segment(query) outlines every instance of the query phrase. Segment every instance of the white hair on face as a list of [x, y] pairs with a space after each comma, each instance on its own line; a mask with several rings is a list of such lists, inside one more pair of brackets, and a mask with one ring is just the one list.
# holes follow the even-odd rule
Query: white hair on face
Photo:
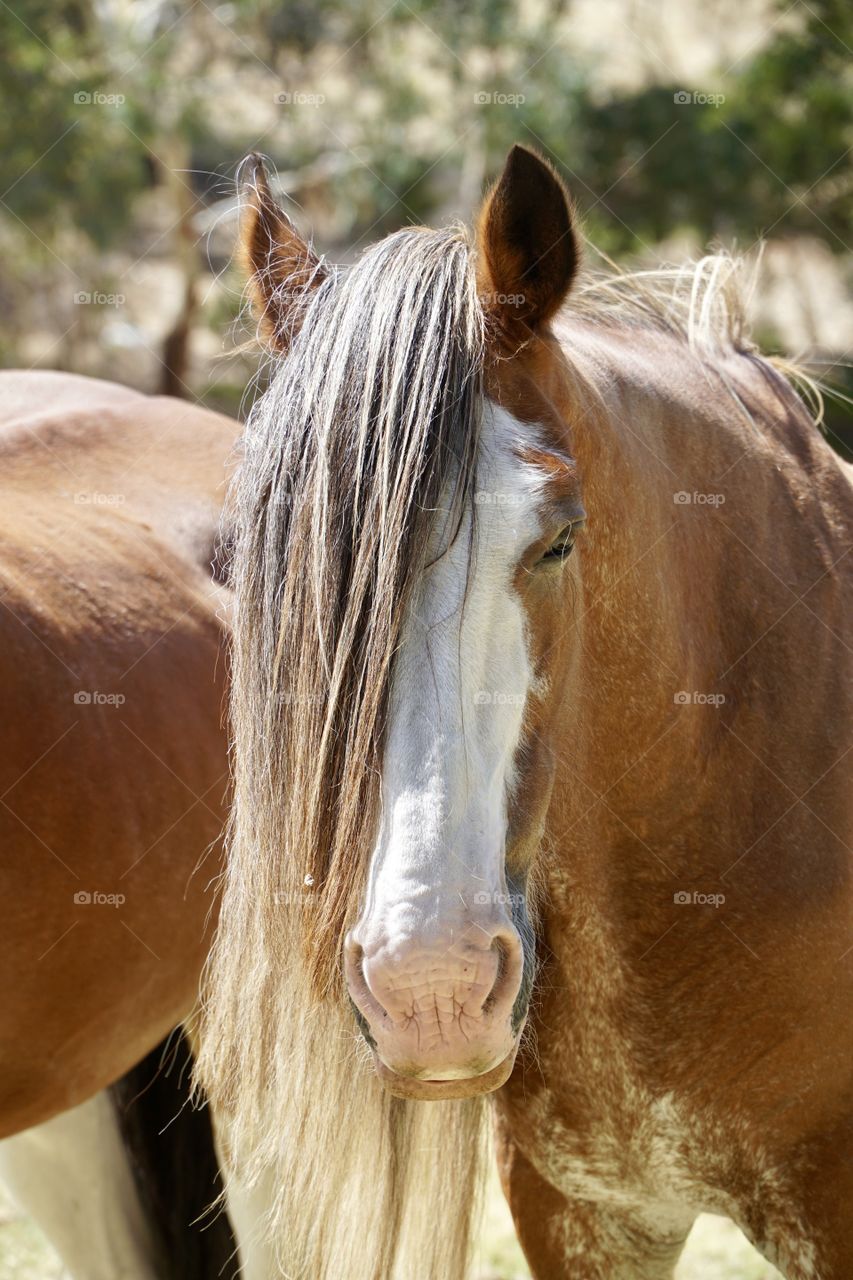
[[224, 1152], [242, 1182], [274, 1188], [265, 1226], [275, 1240], [282, 1274], [300, 1280], [429, 1280], [464, 1275], [483, 1153], [485, 1106], [480, 1100], [423, 1104], [392, 1099], [356, 1053], [358, 1039], [340, 975], [341, 940], [358, 907], [376, 824], [376, 793], [391, 670], [406, 606], [421, 571], [437, 504], [448, 491], [458, 521], [473, 488], [483, 394], [484, 325], [469, 245], [462, 231], [407, 230], [387, 238], [341, 276], [329, 278], [313, 293], [290, 351], [250, 420], [235, 490], [234, 626], [231, 704], [234, 792], [220, 922], [207, 970], [197, 1076], [218, 1112]]

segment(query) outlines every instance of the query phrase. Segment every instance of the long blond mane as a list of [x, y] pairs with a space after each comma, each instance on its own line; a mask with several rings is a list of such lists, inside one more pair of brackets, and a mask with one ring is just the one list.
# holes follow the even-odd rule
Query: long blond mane
[[207, 969], [198, 1078], [224, 1122], [230, 1158], [248, 1183], [263, 1178], [276, 1189], [267, 1224], [279, 1245], [281, 1273], [302, 1280], [380, 1280], [461, 1276], [465, 1269], [481, 1148], [483, 1105], [475, 1101], [418, 1106], [389, 1098], [357, 1051], [356, 1027], [339, 975], [342, 939], [356, 912], [375, 826], [378, 778], [390, 671], [405, 606], [419, 571], [438, 500], [450, 491], [450, 518], [461, 512], [473, 481], [482, 400], [483, 324], [469, 245], [463, 232], [409, 229], [376, 244], [349, 270], [324, 282], [309, 301], [292, 348], [250, 418], [233, 499], [235, 616], [231, 692], [234, 792], [220, 923]]
[[[471, 247], [462, 232], [408, 229], [371, 248], [350, 270], [327, 279], [307, 301], [294, 344], [250, 418], [233, 499], [235, 616], [231, 702], [234, 792], [220, 922], [205, 976], [197, 1079], [217, 1110], [229, 1161], [244, 1183], [270, 1187], [265, 1229], [276, 1244], [280, 1274], [296, 1280], [459, 1280], [466, 1271], [484, 1161], [485, 1107], [481, 1100], [424, 1104], [395, 1101], [384, 1092], [366, 1059], [340, 977], [341, 940], [357, 909], [377, 814], [377, 784], [389, 681], [402, 615], [419, 571], [439, 496], [449, 491], [459, 513], [474, 485], [485, 340]], [[582, 278], [568, 305], [592, 323], [654, 326], [709, 354], [751, 351], [734, 259], [716, 255], [686, 270]]]
[[[737, 354], [754, 357], [773, 370], [799, 394], [805, 408], [818, 426], [823, 422], [825, 386], [795, 358], [760, 356], [750, 328], [751, 303], [757, 288], [761, 262], [761, 252], [751, 259], [720, 249], [695, 261], [640, 270], [625, 270], [602, 254], [605, 268], [582, 275], [567, 304], [572, 314], [581, 315], [593, 325], [608, 324], [624, 328], [650, 329], [668, 334], [705, 360], [711, 362], [726, 381], [722, 365], [726, 355]], [[732, 387], [733, 398], [741, 401]]]

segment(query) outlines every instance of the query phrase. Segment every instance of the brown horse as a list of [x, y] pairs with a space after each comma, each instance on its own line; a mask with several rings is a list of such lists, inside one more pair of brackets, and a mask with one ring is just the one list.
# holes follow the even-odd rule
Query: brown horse
[[[570, 208], [560, 180], [532, 153], [515, 147], [480, 216], [475, 244], [459, 231], [404, 230], [373, 247], [347, 272], [331, 272], [289, 226], [257, 170], [243, 244], [264, 326], [281, 353], [280, 367], [250, 420], [236, 499], [234, 676], [235, 794], [222, 913], [211, 961], [199, 1075], [218, 1109], [240, 1216], [263, 1207], [272, 1243], [248, 1242], [245, 1273], [322, 1280], [438, 1280], [463, 1274], [484, 1093], [494, 1093], [503, 1181], [532, 1272], [542, 1280], [652, 1280], [669, 1275], [694, 1218], [704, 1209], [729, 1214], [789, 1280], [848, 1280], [853, 1271], [850, 793], [845, 766], [851, 616], [843, 595], [851, 482], [782, 373], [748, 344], [727, 261], [712, 258], [687, 275], [575, 282], [578, 253]], [[353, 1061], [354, 1025], [376, 1070]]]
[[[727, 1212], [791, 1280], [847, 1280], [851, 1272], [849, 851], [841, 733], [848, 634], [841, 593], [850, 482], [782, 375], [749, 349], [722, 259], [681, 277], [574, 282], [577, 247], [564, 191], [547, 166], [518, 148], [482, 211], [475, 245], [458, 232], [405, 231], [373, 248], [345, 275], [329, 272], [294, 233], [257, 173], [244, 241], [265, 328], [282, 353], [281, 367], [250, 425], [236, 503], [235, 803], [223, 924], [211, 963], [201, 1070], [215, 1100], [246, 1276], [423, 1280], [461, 1277], [481, 1152], [482, 1094], [493, 1091], [504, 1182], [524, 1248], [539, 1280], [667, 1276], [697, 1212]], [[225, 592], [210, 567], [234, 425], [200, 410], [81, 379], [43, 373], [3, 375], [2, 657], [8, 712], [3, 744], [2, 1133], [0, 1163], [31, 1195], [66, 1197], [54, 1236], [86, 1279], [216, 1276], [224, 1257], [155, 1259], [144, 1205], [129, 1180], [102, 1090], [192, 1014], [209, 931], [226, 781], [221, 646]], [[99, 1174], [80, 1214], [75, 1162], [87, 1155]], [[356, 1024], [380, 1077], [353, 1059]], [[110, 1218], [101, 1240], [88, 1213]], [[153, 1133], [178, 1109], [174, 1092]]]
[[[126, 1167], [127, 1102], [144, 1088], [145, 1130], [158, 1135], [181, 1107], [176, 1068], [170, 1080], [150, 1088], [154, 1069], [129, 1077], [120, 1111], [101, 1092], [148, 1054], [194, 1007], [211, 925], [210, 879], [216, 874], [227, 787], [221, 645], [225, 598], [210, 569], [235, 424], [196, 407], [69, 375], [37, 372], [0, 374], [3, 507], [0, 543], [0, 623], [4, 726], [0, 751], [0, 885], [4, 913], [0, 933], [0, 1138], [40, 1126], [0, 1145], [0, 1173], [52, 1236], [74, 1275], [93, 1280], [217, 1275], [224, 1257], [213, 1245], [218, 1233], [193, 1233], [197, 1255], [191, 1264], [189, 1225], [216, 1192], [213, 1180], [201, 1181], [194, 1206], [187, 1190], [196, 1173], [181, 1169], [162, 1205], [178, 1227], [158, 1261], [150, 1222]], [[167, 1163], [176, 1156], [178, 1138], [203, 1172], [213, 1158], [209, 1132], [205, 1167], [203, 1117], [188, 1110], [160, 1145]]]

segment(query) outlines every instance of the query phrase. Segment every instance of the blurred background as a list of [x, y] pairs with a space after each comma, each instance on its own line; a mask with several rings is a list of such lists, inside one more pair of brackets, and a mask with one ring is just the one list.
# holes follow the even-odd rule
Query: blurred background
[[[848, 0], [416, 0], [188, 0], [0, 0], [0, 261], [0, 365], [62, 368], [191, 399], [239, 415], [259, 361], [240, 315], [244, 284], [232, 261], [237, 219], [235, 168], [251, 149], [268, 155], [293, 218], [330, 258], [346, 262], [373, 240], [407, 223], [468, 219], [513, 141], [530, 143], [553, 161], [573, 191], [588, 240], [587, 263], [598, 266], [598, 249], [631, 268], [685, 260], [715, 243], [736, 247], [755, 263], [754, 330], [764, 350], [792, 355], [835, 390], [827, 406], [827, 432], [835, 447], [853, 453], [851, 350], [853, 339], [851, 212], [853, 205], [853, 7]], [[679, 1280], [764, 1280], [775, 1275], [727, 1221], [703, 1217], [679, 1266]], [[0, 1200], [0, 1280], [54, 1280], [62, 1269], [35, 1228]], [[478, 1275], [489, 1280], [527, 1276], [500, 1194], [493, 1189]]]
[[[405, 0], [196, 0], [13, 0], [0, 6], [4, 90], [0, 126], [0, 364], [66, 368], [199, 400], [235, 414], [258, 361], [238, 323], [243, 283], [231, 262], [236, 229], [235, 170], [248, 150], [269, 156], [297, 221], [334, 260], [346, 261], [368, 242], [406, 223], [468, 218], [512, 142], [527, 141], [551, 158], [572, 188], [590, 243], [630, 266], [684, 259], [719, 241], [754, 258], [764, 244], [753, 311], [757, 336], [765, 349], [797, 357], [843, 394], [850, 394], [853, 303], [850, 296], [853, 114], [853, 6], [843, 0]], [[828, 424], [834, 444], [853, 446], [849, 406], [840, 398], [829, 405]]]

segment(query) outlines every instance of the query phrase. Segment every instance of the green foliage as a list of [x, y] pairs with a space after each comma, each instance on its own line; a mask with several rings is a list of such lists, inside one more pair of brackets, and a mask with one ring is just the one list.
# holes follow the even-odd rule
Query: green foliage
[[119, 92], [111, 84], [102, 34], [88, 4], [82, 3], [55, 4], [48, 0], [29, 0], [21, 18], [7, 5], [0, 6], [0, 44], [4, 51], [4, 108], [0, 115], [0, 197], [8, 210], [38, 237], [49, 239], [70, 225], [81, 230], [97, 243], [107, 242], [125, 228], [135, 196], [146, 177], [140, 146], [124, 126], [129, 113], [126, 102], [106, 101]]
[[[779, 34], [720, 91], [726, 99], [720, 105], [693, 100], [695, 91], [676, 84], [650, 87], [602, 101], [580, 94], [571, 166], [601, 201], [592, 219], [597, 231], [606, 218], [612, 222], [605, 232], [615, 252], [635, 250], [682, 227], [694, 229], [702, 240], [737, 237], [745, 246], [765, 234], [780, 236], [806, 232], [824, 238], [835, 252], [849, 248], [851, 186], [847, 158], [853, 139], [853, 68], [846, 45], [853, 42], [853, 8], [833, 0], [815, 0], [801, 11], [806, 20], [801, 28]], [[582, 189], [577, 193], [582, 208], [589, 202]]]
[[[159, 255], [172, 254], [187, 270], [186, 237], [172, 232], [193, 222], [193, 193], [209, 204], [232, 191], [231, 177], [244, 153], [260, 146], [284, 172], [320, 174], [299, 189], [326, 249], [349, 249], [409, 221], [442, 217], [462, 190], [469, 206], [516, 140], [536, 145], [564, 172], [593, 241], [616, 256], [645, 251], [682, 230], [702, 243], [717, 238], [748, 248], [760, 236], [816, 235], [839, 255], [848, 248], [851, 183], [848, 153], [853, 141], [853, 9], [848, 0], [815, 0], [792, 6], [777, 0], [770, 37], [713, 84], [644, 83], [633, 89], [614, 87], [572, 48], [570, 0], [475, 0], [322, 0], [220, 0], [206, 4], [150, 0], [145, 5], [104, 0], [28, 0], [25, 5], [0, 5], [4, 106], [0, 119], [0, 213], [35, 264], [54, 253], [71, 263], [68, 235], [134, 256], [144, 190], [180, 170], [157, 209]], [[322, 108], [273, 104], [282, 90], [321, 92]], [[17, 296], [29, 289], [27, 271], [15, 263]]]
[[[721, 87], [722, 105], [680, 104], [675, 97], [685, 85], [657, 85], [602, 95], [591, 72], [562, 47], [550, 55], [552, 28], [562, 6], [549, 6], [530, 19], [516, 0], [483, 0], [472, 6], [453, 0], [412, 0], [387, 10], [381, 0], [323, 4], [254, 0], [186, 13], [166, 3], [147, 10], [147, 27], [106, 23], [87, 0], [29, 0], [24, 19], [0, 5], [0, 36], [5, 52], [6, 108], [0, 117], [0, 187], [10, 211], [46, 239], [68, 221], [102, 244], [126, 227], [136, 195], [149, 178], [158, 137], [171, 132], [215, 168], [217, 148], [234, 149], [219, 138], [218, 120], [203, 100], [204, 50], [217, 34], [234, 34], [226, 52], [236, 65], [289, 75], [319, 50], [341, 50], [332, 63], [380, 96], [384, 109], [372, 117], [353, 104], [365, 172], [351, 177], [349, 191], [365, 227], [377, 220], [380, 230], [405, 215], [393, 197], [404, 194], [409, 215], [429, 216], [432, 188], [419, 177], [445, 150], [439, 139], [430, 153], [409, 145], [409, 124], [447, 114], [464, 134], [478, 139], [489, 169], [496, 169], [506, 148], [521, 137], [541, 147], [562, 167], [595, 233], [615, 252], [634, 250], [684, 226], [705, 238], [738, 236], [746, 244], [763, 232], [820, 234], [839, 251], [847, 234], [850, 181], [843, 157], [853, 141], [851, 70], [847, 46], [853, 42], [853, 11], [845, 0], [812, 0]], [[317, 148], [317, 134], [294, 128], [283, 164], [306, 163]], [[429, 42], [432, 77], [418, 75], [405, 40]], [[475, 97], [481, 90], [520, 98], [516, 104], [486, 109]], [[178, 56], [192, 41], [203, 50], [195, 77]], [[451, 113], [436, 98], [441, 83], [454, 100]]]

